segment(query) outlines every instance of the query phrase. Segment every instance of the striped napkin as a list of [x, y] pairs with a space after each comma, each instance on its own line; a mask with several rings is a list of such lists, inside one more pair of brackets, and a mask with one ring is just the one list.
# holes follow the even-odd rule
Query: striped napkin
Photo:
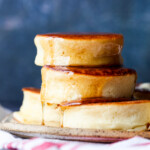
[[139, 137], [135, 137], [130, 139], [119, 142], [118, 142], [111, 144], [97, 143], [79, 142], [68, 141], [56, 140], [40, 138], [24, 139], [18, 138], [4, 131], [0, 131], [0, 149], [19, 150], [150, 150], [150, 140], [143, 138]]

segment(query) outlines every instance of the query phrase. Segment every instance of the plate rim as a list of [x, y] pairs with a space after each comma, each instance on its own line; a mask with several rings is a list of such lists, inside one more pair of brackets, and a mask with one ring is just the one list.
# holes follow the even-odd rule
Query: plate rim
[[38, 125], [34, 125], [22, 124], [15, 121], [12, 116], [12, 113], [11, 113], [3, 119], [0, 123], [0, 129], [11, 133], [20, 137], [29, 138], [35, 137], [35, 136], [53, 139], [67, 140], [78, 141], [95, 142], [99, 142], [110, 143], [119, 141], [130, 138], [135, 136], [139, 136], [147, 138], [150, 138], [150, 131], [133, 131], [109, 130], [93, 129], [89, 129], [69, 128], [65, 128], [53, 127]]

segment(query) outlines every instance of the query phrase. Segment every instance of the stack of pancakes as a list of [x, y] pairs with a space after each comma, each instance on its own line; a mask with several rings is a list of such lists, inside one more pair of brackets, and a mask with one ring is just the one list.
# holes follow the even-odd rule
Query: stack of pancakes
[[98, 129], [134, 130], [147, 130], [150, 122], [150, 100], [133, 100], [132, 98], [136, 82], [137, 75], [135, 70], [122, 67], [123, 61], [121, 54], [123, 45], [123, 36], [120, 34], [46, 34], [44, 35], [37, 35], [35, 38], [35, 44], [37, 48], [37, 55], [35, 61], [35, 65], [43, 66], [41, 70], [42, 74], [42, 83], [41, 90], [33, 88], [23, 88], [24, 96], [24, 100], [19, 112], [14, 112], [14, 118], [19, 122], [29, 124], [36, 124], [48, 126], [58, 127], [77, 128]]

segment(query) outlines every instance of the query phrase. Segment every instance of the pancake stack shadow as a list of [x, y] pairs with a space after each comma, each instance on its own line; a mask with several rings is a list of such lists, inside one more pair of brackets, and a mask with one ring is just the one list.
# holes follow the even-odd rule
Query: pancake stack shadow
[[123, 44], [123, 36], [120, 34], [44, 34], [42, 35], [37, 35], [34, 41], [37, 48], [37, 55], [35, 60], [35, 64], [42, 67], [41, 71], [42, 77], [42, 81], [41, 90], [33, 88], [23, 88], [24, 96], [24, 100], [19, 112], [15, 112], [13, 116], [18, 122], [26, 124], [35, 124], [56, 127], [76, 128], [95, 129], [131, 130], [148, 130], [148, 125], [150, 121], [150, 100], [136, 100], [132, 99], [137, 77], [136, 71], [132, 69], [122, 67], [123, 65], [123, 59], [121, 55]]

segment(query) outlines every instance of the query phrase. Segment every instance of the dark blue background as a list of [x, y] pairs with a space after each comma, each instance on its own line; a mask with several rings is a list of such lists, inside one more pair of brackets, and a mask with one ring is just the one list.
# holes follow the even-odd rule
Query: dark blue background
[[123, 50], [124, 64], [128, 67], [135, 68], [138, 73], [138, 81], [143, 82], [150, 81], [150, 31], [150, 0], [0, 0], [0, 103], [6, 106], [13, 108], [18, 107], [22, 101], [22, 94], [21, 89], [22, 87], [31, 86], [40, 87], [41, 82], [40, 67], [34, 66], [34, 61], [36, 53], [36, 49], [33, 42], [34, 36], [39, 33], [56, 32], [110, 32], [123, 33], [125, 41]]

